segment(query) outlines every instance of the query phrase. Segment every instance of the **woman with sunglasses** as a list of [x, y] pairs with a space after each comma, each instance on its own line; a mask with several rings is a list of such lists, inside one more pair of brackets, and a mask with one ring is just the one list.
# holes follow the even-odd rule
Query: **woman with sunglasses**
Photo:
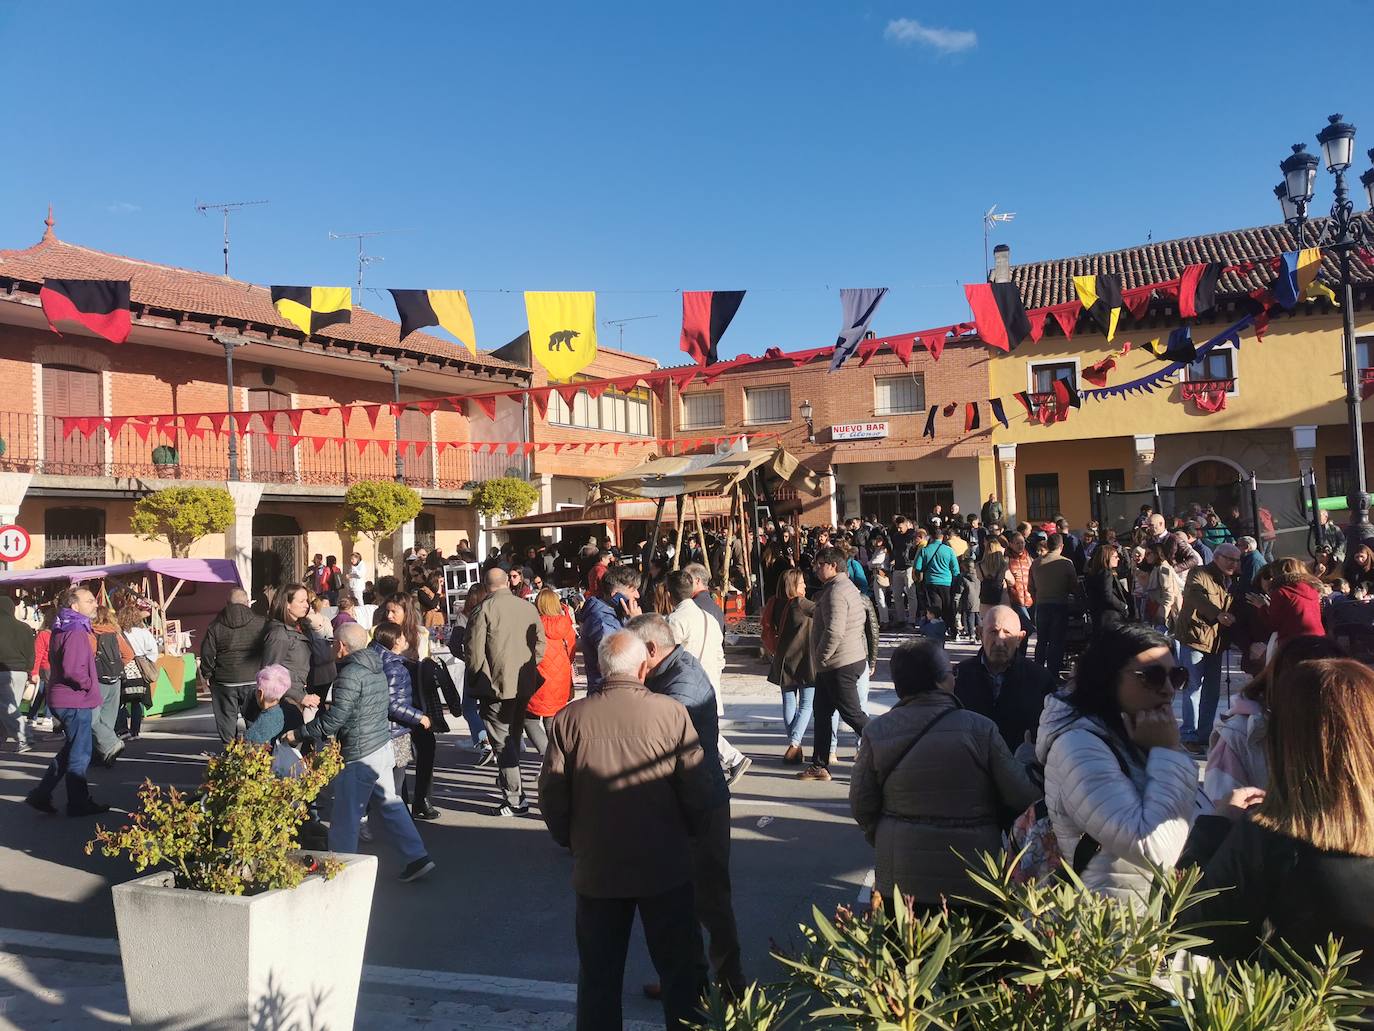
[[1197, 810], [1197, 772], [1195, 764], [1180, 748], [1179, 728], [1171, 710], [1175, 693], [1187, 684], [1187, 671], [1175, 663], [1168, 638], [1141, 624], [1124, 624], [1103, 629], [1080, 657], [1071, 689], [1046, 699], [1036, 743], [1037, 758], [1044, 765], [1046, 806], [1062, 853], [1090, 890], [1129, 901], [1144, 896], [1150, 884], [1150, 862], [1170, 868], [1178, 859]]

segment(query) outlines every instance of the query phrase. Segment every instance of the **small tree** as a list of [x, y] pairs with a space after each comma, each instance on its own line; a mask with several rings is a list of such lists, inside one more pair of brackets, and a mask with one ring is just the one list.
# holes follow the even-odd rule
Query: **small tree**
[[423, 501], [418, 492], [402, 484], [385, 480], [373, 480], [354, 483], [345, 494], [343, 515], [339, 523], [341, 531], [351, 536], [363, 535], [372, 541], [374, 554], [374, 576], [378, 568], [378, 547], [380, 539], [393, 535], [406, 523], [414, 519], [422, 511]]
[[234, 501], [228, 491], [218, 487], [179, 486], [166, 488], [148, 494], [136, 501], [130, 521], [132, 532], [147, 540], [165, 540], [170, 547], [173, 557], [187, 557], [192, 544], [206, 535], [224, 532], [233, 522], [235, 515]]
[[528, 514], [539, 500], [539, 490], [523, 479], [509, 476], [492, 479], [479, 484], [472, 496], [474, 506], [485, 516], [489, 518], [500, 516], [515, 518]]

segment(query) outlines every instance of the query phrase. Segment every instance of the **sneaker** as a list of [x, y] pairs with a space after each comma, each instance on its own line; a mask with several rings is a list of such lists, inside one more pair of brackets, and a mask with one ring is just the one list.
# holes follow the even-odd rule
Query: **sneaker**
[[496, 811], [496, 815], [502, 817], [509, 817], [528, 814], [530, 808], [527, 799], [522, 798], [517, 804], [503, 803]]
[[359, 837], [362, 842], [371, 842], [374, 838], [369, 826], [368, 819], [364, 817], [359, 826]]
[[67, 813], [67, 817], [81, 817], [104, 814], [110, 811], [110, 806], [90, 800], [84, 804], [76, 807], [68, 806]]
[[17, 747], [17, 754], [25, 754], [33, 752], [33, 746], [26, 741], [19, 743]]
[[52, 733], [54, 729], [52, 717], [39, 717], [29, 720], [30, 729], [35, 729], [45, 733]]
[[399, 880], [404, 883], [413, 882], [427, 875], [435, 869], [436, 865], [429, 856], [425, 855], [407, 865], [399, 876]]
[[809, 781], [823, 781], [827, 782], [832, 780], [830, 773], [826, 767], [814, 764], [811, 764], [796, 775], [797, 779]]
[[494, 765], [496, 760], [494, 751], [488, 743], [484, 742], [480, 746], [480, 751], [476, 763], [477, 766], [482, 767]]
[[50, 798], [43, 798], [34, 794], [30, 794], [25, 797], [25, 803], [40, 812], [51, 815], [55, 815], [57, 811]]
[[752, 765], [752, 759], [746, 755], [741, 755], [739, 761], [730, 768], [727, 773], [727, 786], [732, 788], [737, 782]]

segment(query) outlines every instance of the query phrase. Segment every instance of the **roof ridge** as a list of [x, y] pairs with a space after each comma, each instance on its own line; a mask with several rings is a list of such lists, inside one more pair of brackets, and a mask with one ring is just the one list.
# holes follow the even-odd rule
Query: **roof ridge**
[[222, 274], [137, 258], [55, 238], [44, 239], [27, 248], [0, 249], [0, 262], [11, 256], [41, 256], [42, 252], [59, 247], [103, 258], [111, 259], [150, 269], [207, 277], [224, 285], [234, 284], [253, 287], [262, 285]]
[[[1173, 245], [1184, 245], [1203, 240], [1209, 240], [1231, 235], [1270, 231], [1288, 231], [1287, 224], [1262, 223], [1258, 225], [1221, 230], [1129, 245], [1106, 250], [1089, 251], [1011, 264], [1011, 268], [1024, 268], [1035, 265], [1063, 263], [1087, 258], [1106, 257], [1142, 250]], [[1324, 222], [1329, 216], [1320, 216], [1309, 219], [1310, 224]]]

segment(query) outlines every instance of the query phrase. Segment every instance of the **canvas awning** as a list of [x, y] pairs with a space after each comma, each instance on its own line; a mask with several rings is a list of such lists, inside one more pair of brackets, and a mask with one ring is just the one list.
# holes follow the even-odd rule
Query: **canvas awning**
[[773, 475], [798, 488], [818, 497], [821, 492], [820, 478], [781, 447], [771, 451], [735, 451], [719, 454], [656, 457], [626, 471], [595, 481], [592, 487], [593, 497], [600, 499], [660, 499], [695, 494], [725, 494], [757, 469]]

